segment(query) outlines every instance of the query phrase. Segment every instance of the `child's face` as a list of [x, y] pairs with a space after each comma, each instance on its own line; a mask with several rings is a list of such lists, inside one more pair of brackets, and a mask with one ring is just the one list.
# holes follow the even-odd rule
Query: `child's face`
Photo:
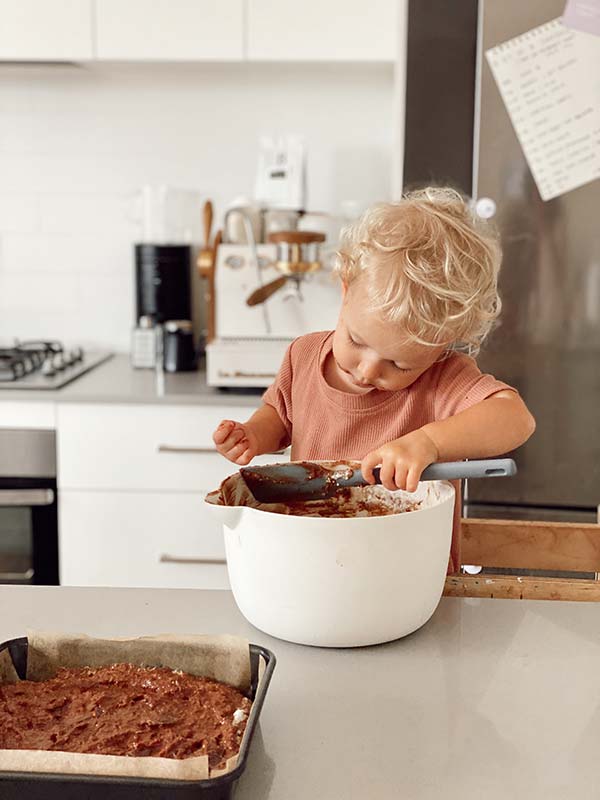
[[350, 288], [344, 295], [344, 299], [333, 341], [333, 354], [340, 376], [351, 392], [364, 393], [376, 389], [383, 391], [398, 391], [410, 385], [435, 362], [446, 347], [432, 347], [408, 341], [397, 324], [385, 321], [376, 312], [365, 310], [364, 298], [360, 299], [360, 290]]

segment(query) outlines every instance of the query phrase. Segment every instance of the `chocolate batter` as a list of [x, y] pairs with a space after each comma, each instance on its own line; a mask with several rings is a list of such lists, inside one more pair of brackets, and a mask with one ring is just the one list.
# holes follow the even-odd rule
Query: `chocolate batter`
[[421, 506], [420, 502], [405, 502], [401, 508], [376, 496], [368, 496], [367, 493], [358, 488], [341, 488], [333, 496], [325, 499], [306, 501], [292, 501], [276, 504], [282, 508], [277, 509], [277, 513], [305, 516], [350, 518], [359, 517], [383, 516], [418, 510]]
[[[296, 488], [296, 476], [283, 470], [276, 475], [263, 473], [260, 468], [245, 467], [241, 472], [241, 483], [246, 489], [233, 505], [249, 505], [280, 514], [320, 517], [336, 517], [345, 518], [383, 516], [413, 511], [421, 508], [421, 502], [408, 500], [401, 496], [390, 495], [381, 486], [361, 485], [350, 487], [338, 485], [338, 480], [349, 480], [360, 465], [342, 461], [320, 463], [316, 462], [300, 461], [295, 463], [304, 468], [304, 480], [308, 483], [316, 479], [321, 482], [318, 489], [312, 487], [309, 492], [314, 499], [299, 499], [284, 490], [288, 485]], [[255, 498], [271, 499], [267, 504]]]
[[179, 759], [208, 754], [210, 769], [223, 767], [227, 759], [238, 752], [251, 705], [250, 701], [235, 688], [208, 678], [198, 677], [164, 668], [143, 668], [128, 664], [117, 664], [112, 666], [79, 669], [61, 668], [54, 678], [42, 682], [24, 681], [11, 685], [0, 686], [0, 748], [50, 750], [130, 756], [156, 756]]

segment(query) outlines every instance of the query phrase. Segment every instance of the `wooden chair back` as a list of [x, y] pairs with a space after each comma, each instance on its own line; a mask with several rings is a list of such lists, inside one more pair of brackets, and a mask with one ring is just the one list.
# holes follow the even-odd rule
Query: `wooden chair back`
[[[462, 562], [491, 568], [553, 571], [600, 574], [600, 525], [594, 524], [475, 519], [462, 519], [461, 533]], [[554, 578], [529, 575], [483, 574], [477, 575], [464, 574], [448, 576], [444, 594], [451, 596], [579, 600], [600, 600], [600, 581], [576, 577]]]

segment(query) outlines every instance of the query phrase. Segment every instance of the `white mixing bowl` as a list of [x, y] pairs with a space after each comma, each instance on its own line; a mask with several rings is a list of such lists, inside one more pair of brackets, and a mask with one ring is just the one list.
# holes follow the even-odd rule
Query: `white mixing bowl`
[[342, 518], [285, 515], [243, 506], [219, 505], [219, 492], [213, 492], [205, 499], [211, 510], [223, 522], [229, 579], [237, 605], [248, 621], [267, 634], [292, 642], [324, 647], [350, 647], [376, 644], [403, 637], [425, 624], [436, 609], [442, 594], [448, 563], [453, 523], [454, 487], [446, 481], [429, 481], [420, 483], [416, 494], [405, 497], [422, 501], [418, 510], [385, 516]]

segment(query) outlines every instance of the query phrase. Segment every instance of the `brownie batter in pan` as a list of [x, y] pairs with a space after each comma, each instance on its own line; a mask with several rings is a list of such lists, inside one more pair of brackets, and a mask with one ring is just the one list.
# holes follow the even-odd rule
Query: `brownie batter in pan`
[[238, 753], [251, 705], [250, 701], [235, 688], [214, 680], [164, 668], [148, 668], [125, 664], [93, 668], [61, 668], [54, 677], [42, 682], [26, 681], [0, 687], [0, 746], [4, 749], [48, 750], [125, 756], [149, 756], [179, 759], [207, 755], [210, 769], [224, 768], [228, 758]]

